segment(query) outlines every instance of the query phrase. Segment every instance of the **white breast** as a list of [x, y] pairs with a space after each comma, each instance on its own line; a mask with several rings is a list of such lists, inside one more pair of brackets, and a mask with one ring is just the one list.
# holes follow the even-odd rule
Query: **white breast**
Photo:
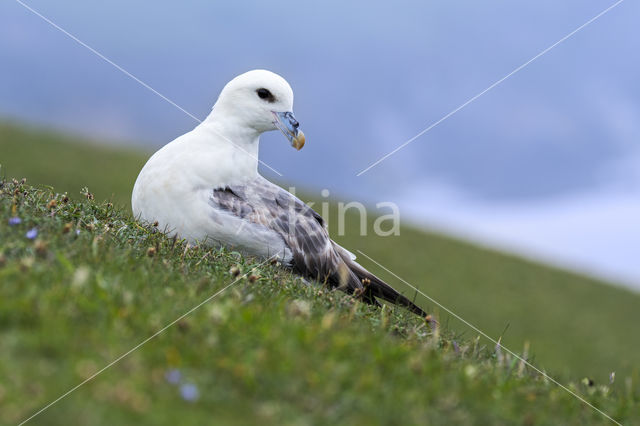
[[222, 211], [215, 210], [209, 201], [213, 189], [238, 184], [257, 177], [257, 160], [229, 142], [212, 141], [212, 135], [202, 132], [201, 127], [178, 138], [155, 153], [143, 167], [134, 185], [132, 196], [132, 209], [136, 219], [149, 223], [158, 222], [158, 228], [172, 237], [176, 235], [192, 243], [228, 246], [251, 255], [266, 257], [276, 254], [285, 261], [289, 260], [291, 255], [282, 238], [271, 230], [259, 225], [249, 223]]

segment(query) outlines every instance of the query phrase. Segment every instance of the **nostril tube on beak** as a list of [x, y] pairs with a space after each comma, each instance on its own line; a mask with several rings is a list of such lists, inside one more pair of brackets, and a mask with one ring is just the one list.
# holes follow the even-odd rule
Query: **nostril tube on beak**
[[299, 123], [291, 111], [281, 112], [272, 111], [275, 118], [274, 124], [287, 138], [296, 149], [301, 149], [305, 143], [305, 137], [303, 132], [299, 128]]
[[285, 112], [285, 116], [290, 125], [295, 129], [296, 129], [299, 127], [299, 123], [291, 112], [287, 112], [286, 114]]

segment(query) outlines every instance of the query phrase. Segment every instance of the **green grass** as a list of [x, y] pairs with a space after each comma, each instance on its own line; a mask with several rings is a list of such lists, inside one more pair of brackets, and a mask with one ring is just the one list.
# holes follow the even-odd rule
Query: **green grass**
[[[356, 304], [348, 297], [305, 286], [276, 266], [260, 266], [261, 279], [251, 285], [246, 278], [33, 421], [56, 425], [77, 417], [80, 423], [109, 423], [143, 421], [151, 423], [205, 423], [214, 418], [223, 423], [349, 422], [408, 423], [581, 423], [605, 419], [561, 390], [526, 372], [518, 374], [519, 364], [495, 355], [492, 345], [482, 339], [474, 351], [476, 334], [418, 296], [418, 302], [436, 313], [444, 327], [439, 337], [403, 311], [383, 312]], [[0, 124], [0, 163], [8, 176], [27, 177], [29, 183], [52, 186], [71, 195], [69, 204], [58, 203], [53, 215], [46, 209], [49, 188], [14, 196], [13, 184], [5, 185], [0, 206], [0, 248], [4, 265], [0, 270], [0, 422], [14, 423], [54, 398], [232, 280], [228, 270], [237, 263], [245, 273], [258, 263], [231, 253], [174, 247], [160, 235], [136, 227], [127, 211], [130, 188], [148, 154], [89, 145], [66, 136]], [[336, 239], [354, 252], [358, 248], [496, 338], [509, 326], [502, 339], [506, 346], [519, 352], [528, 341], [536, 364], [629, 425], [638, 415], [637, 392], [640, 339], [634, 328], [640, 321], [640, 297], [635, 293], [585, 277], [477, 247], [441, 235], [403, 228], [399, 237], [358, 237], [356, 216], [347, 217], [348, 235]], [[177, 388], [163, 378], [169, 368], [179, 368], [186, 380], [197, 384], [201, 398], [193, 404], [182, 400]], [[363, 264], [401, 290], [403, 284], [361, 257]], [[24, 233], [37, 224], [40, 234], [36, 243], [25, 238]], [[88, 185], [97, 201], [83, 200], [80, 189]], [[7, 219], [14, 214], [24, 219], [20, 225], [9, 227]], [[108, 197], [126, 210], [110, 207], [102, 200]], [[582, 385], [583, 377], [594, 378], [595, 386]], [[146, 256], [148, 247], [156, 247], [155, 257]], [[610, 386], [609, 373], [616, 370], [616, 381]], [[62, 233], [65, 223], [71, 223], [72, 232]], [[453, 335], [461, 351], [453, 351]], [[336, 223], [333, 208], [329, 222]]]
[[27, 177], [30, 182], [51, 186], [60, 191], [68, 191], [70, 196], [77, 198], [82, 187], [89, 187], [98, 199], [104, 200], [108, 198], [115, 203], [129, 209], [131, 192], [138, 173], [148, 158], [147, 154], [137, 150], [102, 146], [95, 142], [63, 134], [8, 124], [0, 122], [0, 176], [14, 176]]
[[[193, 248], [171, 241], [153, 229], [143, 229], [107, 202], [82, 201], [65, 203], [62, 195], [5, 182], [0, 195], [1, 238], [0, 283], [0, 421], [10, 424], [24, 419], [227, 285], [232, 286], [31, 421], [35, 424], [114, 424], [209, 424], [421, 424], [606, 423], [602, 416], [510, 357], [471, 339], [457, 339], [449, 332], [432, 330], [420, 319], [400, 309], [375, 309], [341, 293], [307, 285], [277, 266], [221, 250]], [[640, 414], [637, 394], [600, 385], [589, 386], [578, 382], [569, 385], [592, 403], [621, 420], [629, 420]], [[200, 397], [190, 402], [180, 396], [180, 385], [195, 385]], [[174, 368], [182, 374], [179, 385], [170, 384], [165, 375]], [[35, 227], [39, 235], [31, 241], [24, 234]], [[20, 217], [22, 223], [11, 226], [9, 217]]]

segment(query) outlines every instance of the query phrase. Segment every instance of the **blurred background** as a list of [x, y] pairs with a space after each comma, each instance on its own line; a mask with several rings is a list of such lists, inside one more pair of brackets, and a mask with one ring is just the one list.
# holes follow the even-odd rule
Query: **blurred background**
[[[327, 2], [317, 5], [294, 2], [123, 2], [29, 0], [27, 4], [200, 119], [205, 118], [224, 84], [239, 73], [262, 67], [284, 75], [296, 93], [295, 111], [308, 139], [304, 149], [296, 153], [281, 135], [273, 132], [262, 137], [261, 158], [284, 176], [263, 168], [264, 175], [317, 199], [324, 188], [337, 200], [398, 203], [405, 226], [398, 237], [358, 236], [359, 224], [348, 217], [351, 233], [337, 240], [354, 251], [360, 249], [427, 293], [516, 351], [530, 341], [537, 365], [573, 377], [589, 374], [606, 383], [612, 370], [626, 376], [640, 365], [640, 339], [627, 329], [640, 321], [640, 119], [640, 39], [637, 26], [640, 3], [624, 2], [398, 152], [360, 176], [361, 171], [610, 6], [614, 1], [518, 2], [495, 1], [397, 2], [390, 4]], [[197, 122], [43, 20], [16, 1], [0, 2], [0, 176], [19, 177], [78, 196], [85, 185], [101, 200], [108, 197], [127, 207], [134, 179], [151, 152], [194, 127]], [[467, 326], [435, 309], [444, 324], [464, 336], [474, 337]], [[404, 291], [403, 284], [361, 257], [363, 264]], [[570, 269], [574, 274], [523, 260], [519, 256]], [[425, 299], [417, 300], [428, 309], [434, 307]]]
[[[640, 147], [640, 70], [639, 3], [626, 1], [397, 153], [361, 176], [357, 173], [608, 7], [613, 1], [475, 2], [471, 1], [370, 3], [366, 2], [326, 2], [316, 5], [293, 2], [223, 2], [193, 1], [188, 3], [67, 1], [30, 0], [26, 3], [199, 118], [205, 118], [225, 82], [248, 69], [267, 68], [286, 77], [296, 93], [295, 111], [307, 135], [308, 145], [296, 154], [277, 133], [263, 137], [261, 158], [283, 174], [279, 182], [312, 190], [329, 189], [333, 196], [372, 203], [388, 199], [399, 204], [404, 220], [610, 279], [640, 289]], [[150, 152], [194, 127], [196, 122], [39, 18], [16, 1], [0, 3], [0, 116], [3, 120], [45, 126], [105, 143], [139, 147]], [[270, 178], [278, 177], [266, 168], [262, 170]]]
[[[361, 177], [355, 174], [601, 11], [612, 2], [488, 2], [407, 2], [383, 5], [364, 3], [310, 5], [282, 2], [276, 7], [260, 1], [217, 5], [202, 1], [177, 6], [133, 2], [60, 2], [30, 1], [30, 5], [198, 117], [205, 118], [223, 84], [238, 73], [255, 68], [268, 68], [285, 76], [296, 90], [296, 110], [311, 143], [296, 156], [276, 134], [266, 136], [262, 146], [262, 159], [284, 174], [282, 181], [300, 186], [324, 188], [344, 198], [396, 201], [409, 221], [445, 228], [449, 231], [640, 286], [640, 198], [640, 149], [639, 39], [635, 25], [640, 5], [631, 2], [618, 7]], [[0, 32], [0, 111], [3, 117], [73, 131], [95, 139], [155, 149], [195, 126], [194, 120], [112, 67], [15, 2], [2, 2]]]

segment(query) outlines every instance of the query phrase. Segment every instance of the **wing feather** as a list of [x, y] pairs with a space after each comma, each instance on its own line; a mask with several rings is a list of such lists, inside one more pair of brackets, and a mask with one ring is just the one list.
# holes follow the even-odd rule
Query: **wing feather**
[[[365, 302], [378, 305], [376, 297], [405, 306], [410, 310], [422, 316], [427, 314], [391, 287], [356, 263], [354, 255], [331, 240], [325, 222], [321, 216], [295, 196], [263, 178], [260, 177], [244, 185], [234, 185], [216, 189], [212, 191], [210, 202], [213, 208], [232, 214], [246, 223], [261, 226], [279, 235], [291, 252], [291, 258], [288, 265], [301, 275], [340, 289], [347, 292], [359, 294]], [[366, 279], [368, 286], [364, 287], [361, 281]]]

